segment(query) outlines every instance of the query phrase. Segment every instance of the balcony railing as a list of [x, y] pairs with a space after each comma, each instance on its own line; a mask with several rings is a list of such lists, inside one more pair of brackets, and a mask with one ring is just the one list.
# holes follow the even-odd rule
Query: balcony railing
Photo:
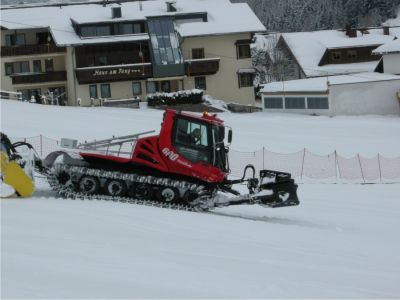
[[54, 44], [36, 44], [32, 45], [28, 45], [10, 46], [2, 46], [1, 49], [1, 57], [10, 56], [28, 55], [37, 54], [44, 54], [51, 53], [66, 52], [66, 48], [64, 47], [58, 47]]
[[207, 75], [211, 75], [217, 73], [219, 69], [219, 64], [220, 58], [205, 58], [203, 59], [199, 59], [185, 60], [185, 71], [186, 75], [191, 76]]
[[22, 84], [41, 83], [47, 82], [62, 81], [66, 81], [67, 79], [67, 75], [66, 71], [56, 71], [52, 72], [43, 73], [27, 74], [23, 74], [11, 75], [13, 84]]
[[77, 81], [78, 79], [79, 84], [85, 84], [107, 82], [122, 81], [137, 80], [141, 80], [152, 77], [152, 63], [145, 63], [143, 64], [135, 64], [117, 65], [97, 67], [76, 68], [75, 70]]

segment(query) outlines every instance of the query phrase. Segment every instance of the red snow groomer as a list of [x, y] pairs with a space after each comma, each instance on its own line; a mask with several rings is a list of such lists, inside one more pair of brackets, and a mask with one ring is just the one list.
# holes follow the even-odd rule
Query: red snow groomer
[[[78, 144], [76, 140], [62, 140], [63, 149], [49, 154], [43, 162], [50, 185], [62, 196], [76, 198], [105, 199], [120, 201], [138, 201], [155, 205], [198, 210], [207, 210], [216, 207], [243, 204], [258, 204], [269, 207], [280, 207], [298, 205], [297, 186], [289, 173], [261, 170], [257, 179], [253, 165], [246, 165], [242, 178], [235, 180], [229, 179], [228, 148], [232, 139], [232, 130], [224, 126], [224, 122], [216, 116], [205, 113], [202, 116], [166, 109], [159, 136], [144, 136], [155, 131]], [[249, 193], [244, 196], [232, 188], [232, 185], [247, 182]], [[222, 192], [234, 194], [230, 198]], [[245, 177], [249, 171], [251, 176]]]

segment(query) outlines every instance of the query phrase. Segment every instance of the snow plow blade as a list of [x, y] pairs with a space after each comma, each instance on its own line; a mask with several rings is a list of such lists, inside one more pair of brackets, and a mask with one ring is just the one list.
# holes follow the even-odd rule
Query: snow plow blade
[[[259, 185], [260, 192], [254, 196], [254, 200], [258, 202], [263, 206], [275, 208], [289, 206], [294, 206], [299, 204], [299, 200], [297, 194], [297, 190], [298, 186], [291, 177], [290, 173], [281, 172], [269, 170], [261, 170], [260, 173], [260, 187]], [[268, 191], [271, 193], [263, 194]]]
[[[221, 197], [215, 202], [215, 207], [221, 207], [234, 205], [251, 204], [258, 204], [265, 207], [276, 208], [290, 206], [295, 206], [300, 203], [297, 194], [297, 185], [291, 177], [291, 174], [287, 173], [269, 170], [260, 170], [260, 179], [254, 178], [246, 179], [249, 190], [249, 194], [241, 195], [237, 192], [231, 189], [226, 189], [223, 191], [235, 193], [236, 197]], [[249, 165], [245, 169], [249, 168], [256, 172], [253, 166]], [[244, 182], [243, 178], [233, 183]]]
[[14, 161], [9, 161], [6, 152], [0, 152], [1, 160], [1, 171], [3, 178], [3, 182], [7, 184], [13, 188], [19, 196], [23, 197], [27, 197], [31, 195], [34, 191], [34, 185], [31, 179], [18, 164]]

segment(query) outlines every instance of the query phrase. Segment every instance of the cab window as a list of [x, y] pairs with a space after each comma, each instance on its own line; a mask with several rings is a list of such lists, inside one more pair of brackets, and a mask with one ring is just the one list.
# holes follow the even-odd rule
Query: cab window
[[193, 162], [204, 161], [211, 164], [211, 154], [209, 146], [208, 134], [208, 130], [207, 125], [198, 122], [180, 118], [176, 120], [174, 139], [173, 143], [178, 153], [187, 159]]

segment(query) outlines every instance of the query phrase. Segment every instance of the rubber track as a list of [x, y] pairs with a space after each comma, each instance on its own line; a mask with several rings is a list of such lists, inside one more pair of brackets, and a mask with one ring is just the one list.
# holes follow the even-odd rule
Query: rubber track
[[[87, 200], [101, 200], [126, 203], [156, 207], [166, 208], [175, 210], [194, 211], [206, 211], [215, 207], [209, 192], [201, 185], [190, 183], [185, 181], [181, 181], [169, 179], [159, 178], [152, 176], [142, 176], [134, 174], [128, 174], [117, 172], [92, 169], [85, 167], [57, 164], [52, 171], [45, 175], [46, 176], [50, 186], [60, 197], [65, 198]], [[69, 174], [76, 174], [80, 176], [84, 175], [95, 176], [105, 179], [117, 179], [130, 182], [131, 183], [145, 183], [157, 186], [169, 186], [186, 188], [197, 192], [200, 196], [193, 201], [193, 205], [163, 202], [153, 200], [139, 199], [128, 197], [119, 197], [102, 194], [87, 194], [75, 191], [72, 184], [63, 185], [59, 183], [55, 173], [66, 172]]]

